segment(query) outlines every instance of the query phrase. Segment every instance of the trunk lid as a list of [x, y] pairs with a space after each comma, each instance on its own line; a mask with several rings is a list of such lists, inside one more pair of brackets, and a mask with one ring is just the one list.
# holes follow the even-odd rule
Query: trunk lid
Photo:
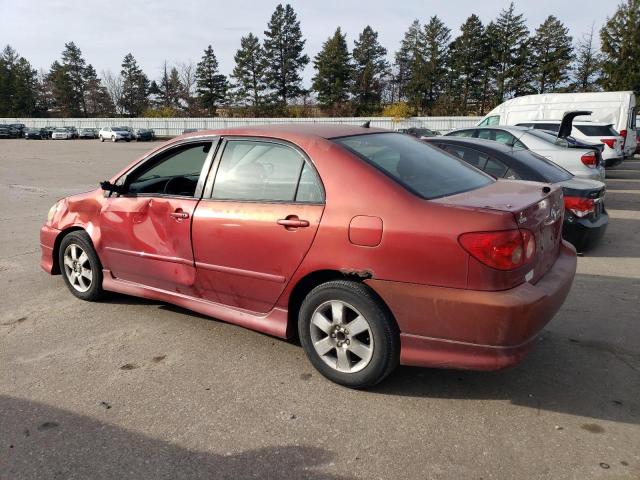
[[585, 218], [594, 222], [596, 221], [606, 212], [604, 202], [605, 204], [606, 185], [601, 182], [593, 180], [574, 178], [569, 180], [557, 183], [557, 185], [562, 187], [565, 197], [575, 197], [586, 198], [594, 200], [595, 207], [595, 211]]
[[508, 212], [513, 216], [513, 228], [526, 229], [533, 233], [536, 243], [536, 252], [531, 261], [519, 268], [507, 273], [515, 282], [516, 278], [535, 283], [551, 268], [559, 254], [561, 242], [562, 225], [564, 213], [564, 208], [562, 188], [558, 186], [535, 182], [504, 180], [499, 180], [479, 189], [431, 201], [443, 204]]

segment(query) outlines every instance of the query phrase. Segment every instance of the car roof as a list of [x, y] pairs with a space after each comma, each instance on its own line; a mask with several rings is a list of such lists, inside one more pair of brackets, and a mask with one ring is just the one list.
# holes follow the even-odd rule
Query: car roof
[[483, 149], [500, 152], [500, 153], [509, 154], [513, 152], [514, 148], [493, 140], [467, 137], [445, 136], [439, 136], [437, 137], [432, 137], [422, 140], [428, 143], [440, 143], [445, 142], [445, 143], [465, 145], [477, 147]]
[[[587, 125], [598, 126], [609, 126], [614, 124], [611, 122], [602, 122], [585, 120], [583, 121], [573, 121], [572, 124], [575, 125], [579, 125], [583, 126]], [[535, 124], [556, 123], [559, 125], [561, 122], [561, 120], [551, 119], [553, 120], [530, 120], [519, 122], [520, 123]]]
[[185, 138], [212, 135], [227, 135], [248, 136], [273, 137], [294, 142], [306, 139], [315, 138], [319, 138], [330, 139], [349, 136], [377, 133], [396, 133], [389, 130], [374, 128], [368, 128], [350, 125], [322, 123], [316, 123], [298, 124], [293, 123], [289, 124], [275, 124], [235, 127], [212, 130], [203, 130], [196, 132], [188, 133], [177, 138]]
[[451, 133], [458, 131], [478, 130], [480, 129], [487, 130], [485, 129], [494, 130], [502, 130], [521, 133], [527, 131], [532, 130], [532, 127], [524, 126], [500, 125], [495, 125], [493, 126], [478, 126], [461, 128], [455, 129], [450, 132]]

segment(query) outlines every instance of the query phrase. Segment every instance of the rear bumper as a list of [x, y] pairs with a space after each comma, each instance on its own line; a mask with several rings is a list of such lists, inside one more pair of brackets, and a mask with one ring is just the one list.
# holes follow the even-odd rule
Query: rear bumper
[[60, 231], [44, 224], [40, 231], [40, 238], [41, 256], [40, 267], [46, 272], [50, 274], [56, 274], [55, 262], [53, 256], [55, 241]]
[[536, 284], [526, 283], [509, 290], [492, 292], [456, 289], [378, 280], [367, 280], [368, 284], [381, 296], [394, 314], [400, 328], [401, 349], [400, 362], [407, 365], [482, 370], [498, 370], [518, 363], [532, 346], [534, 339], [560, 308], [569, 292], [576, 270], [576, 251], [564, 241], [560, 254], [552, 268]]
[[584, 219], [579, 219], [571, 223], [567, 222], [566, 217], [563, 224], [562, 235], [564, 239], [572, 244], [580, 252], [588, 250], [598, 244], [604, 235], [608, 225], [609, 218], [607, 213], [602, 213], [595, 222]]
[[604, 159], [604, 164], [605, 168], [609, 168], [615, 166], [619, 164], [623, 161], [623, 157], [621, 156], [622, 157], [618, 157], [608, 158]]

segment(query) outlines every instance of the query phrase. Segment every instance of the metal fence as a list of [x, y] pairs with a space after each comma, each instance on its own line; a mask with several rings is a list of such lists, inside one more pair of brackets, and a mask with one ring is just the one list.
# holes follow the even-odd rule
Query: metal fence
[[101, 128], [107, 126], [128, 126], [134, 128], [149, 128], [154, 130], [157, 136], [175, 136], [180, 134], [186, 129], [215, 129], [279, 123], [332, 123], [337, 124], [360, 125], [369, 120], [372, 127], [384, 128], [394, 130], [399, 128], [418, 127], [446, 132], [455, 128], [469, 127], [477, 124], [481, 117], [413, 117], [399, 120], [386, 117], [333, 117], [311, 118], [226, 118], [222, 117], [202, 118], [119, 118], [0, 118], [0, 124], [22, 123], [29, 127], [43, 127], [50, 126], [54, 127], [71, 126], [78, 128]]

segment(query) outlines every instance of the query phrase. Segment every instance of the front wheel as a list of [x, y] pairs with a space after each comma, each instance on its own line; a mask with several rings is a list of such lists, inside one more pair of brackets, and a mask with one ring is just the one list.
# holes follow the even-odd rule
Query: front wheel
[[116, 136], [112, 136], [111, 139], [111, 140], [113, 143], [117, 142], [117, 140]]
[[100, 142], [104, 142], [104, 139], [100, 134], [99, 138]]
[[312, 290], [302, 303], [298, 318], [298, 326], [301, 344], [312, 364], [325, 377], [339, 384], [353, 388], [365, 388], [377, 384], [390, 374], [399, 362], [399, 333], [394, 319], [386, 307], [367, 286], [356, 282], [339, 280], [325, 283]]
[[104, 294], [102, 287], [103, 276], [101, 263], [94, 249], [89, 235], [83, 231], [75, 231], [66, 235], [62, 240], [59, 248], [58, 257], [64, 280], [72, 294], [81, 299], [88, 301], [95, 301], [100, 299]]

